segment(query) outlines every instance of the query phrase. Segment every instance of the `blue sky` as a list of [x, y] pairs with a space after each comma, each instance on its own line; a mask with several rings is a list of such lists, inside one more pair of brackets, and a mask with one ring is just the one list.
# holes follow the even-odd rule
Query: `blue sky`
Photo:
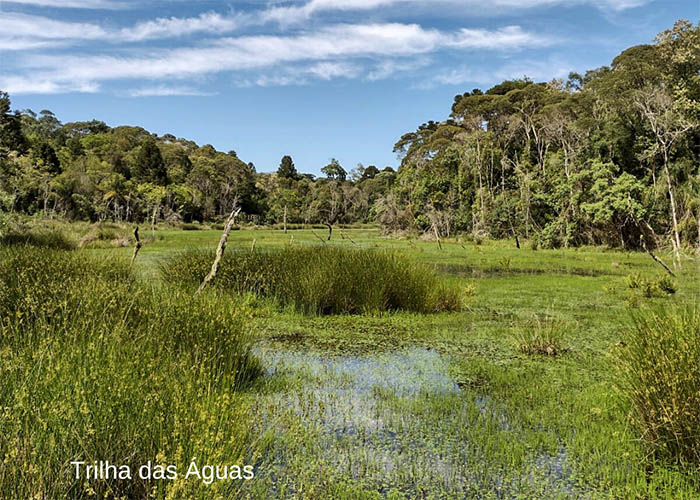
[[397, 166], [392, 144], [404, 133], [431, 119], [445, 120], [455, 94], [476, 88], [485, 89], [505, 79], [526, 76], [542, 82], [605, 65], [624, 48], [649, 41], [680, 17], [696, 22], [700, 17], [700, 0], [251, 0], [221, 2], [205, 0], [0, 0], [0, 89], [10, 92], [14, 109], [53, 110], [63, 122], [98, 119], [112, 125], [139, 125], [159, 134], [170, 133], [227, 151], [234, 149], [243, 160], [254, 162], [259, 171], [275, 171], [282, 155], [291, 154], [299, 170], [316, 174], [334, 156], [349, 170], [359, 163]]

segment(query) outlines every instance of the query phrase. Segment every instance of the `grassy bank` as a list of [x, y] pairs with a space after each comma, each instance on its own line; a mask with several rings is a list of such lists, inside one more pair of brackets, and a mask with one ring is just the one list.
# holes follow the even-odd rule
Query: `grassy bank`
[[[194, 456], [202, 463], [223, 459], [232, 464], [244, 462], [251, 439], [247, 425], [251, 416], [236, 392], [258, 376], [261, 368], [242, 332], [242, 316], [229, 300], [212, 295], [197, 299], [180, 291], [153, 288], [132, 279], [127, 263], [122, 260], [86, 258], [84, 253], [20, 247], [0, 250], [0, 399], [2, 403], [0, 454], [0, 498], [143, 498], [151, 494], [160, 499], [177, 490], [189, 498], [210, 498], [211, 489], [196, 481], [185, 483], [144, 480], [76, 480], [71, 460], [129, 465], [134, 474], [146, 462], [176, 464], [182, 472]], [[236, 483], [217, 486], [232, 488]]]

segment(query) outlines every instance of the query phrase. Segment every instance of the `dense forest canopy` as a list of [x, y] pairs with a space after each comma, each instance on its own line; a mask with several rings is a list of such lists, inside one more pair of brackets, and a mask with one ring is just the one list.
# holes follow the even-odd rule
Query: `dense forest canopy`
[[276, 174], [257, 173], [253, 164], [241, 160], [234, 151], [224, 153], [169, 134], [158, 136], [136, 126], [109, 127], [101, 121], [63, 123], [50, 111], [12, 111], [9, 95], [0, 93], [0, 209], [6, 212], [41, 213], [73, 219], [139, 221], [144, 219], [202, 221], [223, 217], [237, 198], [245, 213], [264, 222], [350, 223], [375, 221], [388, 230], [428, 231], [446, 236], [465, 232], [499, 238], [517, 235], [535, 239], [545, 247], [598, 244], [635, 248], [666, 237], [676, 251], [687, 245], [700, 245], [700, 27], [680, 20], [672, 28], [659, 34], [653, 44], [628, 48], [606, 66], [543, 84], [524, 79], [503, 82], [485, 91], [478, 89], [456, 96], [447, 121], [429, 121], [399, 139], [393, 150], [402, 157], [399, 171], [359, 165], [349, 173], [335, 159], [321, 169], [324, 178], [298, 172], [291, 156], [283, 156]]

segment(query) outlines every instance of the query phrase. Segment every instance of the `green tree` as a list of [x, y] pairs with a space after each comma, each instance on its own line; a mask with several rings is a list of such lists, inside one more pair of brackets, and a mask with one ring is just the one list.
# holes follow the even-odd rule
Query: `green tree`
[[334, 157], [330, 163], [320, 170], [325, 174], [327, 178], [340, 181], [345, 181], [347, 176], [347, 172]]
[[295, 179], [298, 177], [298, 173], [292, 159], [290, 155], [286, 155], [282, 157], [280, 165], [277, 171], [277, 175], [281, 178], [288, 179]]
[[154, 139], [149, 137], [143, 141], [136, 157], [134, 166], [132, 170], [132, 176], [140, 182], [152, 183], [158, 185], [167, 185], [167, 171], [166, 166], [160, 151]]

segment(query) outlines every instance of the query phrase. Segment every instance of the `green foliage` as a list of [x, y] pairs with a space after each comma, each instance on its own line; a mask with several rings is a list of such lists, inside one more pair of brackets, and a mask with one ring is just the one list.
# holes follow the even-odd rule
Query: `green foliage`
[[242, 463], [249, 438], [249, 415], [235, 392], [262, 371], [241, 332], [242, 317], [230, 300], [212, 295], [197, 298], [180, 290], [160, 290], [135, 282], [130, 276], [127, 261], [91, 259], [83, 253], [26, 248], [0, 250], [0, 392], [3, 402], [0, 432], [4, 437], [0, 442], [0, 497], [27, 498], [37, 495], [48, 498], [117, 498], [166, 497], [169, 490], [191, 498], [210, 498], [211, 491], [198, 482], [147, 481], [137, 477], [125, 481], [76, 479], [70, 460], [83, 460], [89, 464], [99, 460], [129, 465], [134, 473], [147, 461], [175, 464], [184, 472], [192, 456], [206, 463]]
[[[297, 247], [255, 252], [239, 251], [231, 252], [224, 257], [214, 283], [216, 288], [236, 293], [252, 292], [262, 297], [272, 297], [284, 306], [288, 305], [307, 314], [377, 313], [387, 311], [403, 310], [421, 312], [459, 311], [463, 306], [464, 292], [447, 284], [428, 268], [415, 264], [393, 253], [369, 250], [351, 250], [325, 247]], [[160, 269], [165, 282], [193, 286], [199, 284], [211, 266], [213, 254], [194, 250], [169, 259]]]
[[650, 449], [659, 457], [681, 463], [700, 465], [700, 413], [698, 409], [700, 405], [700, 311], [695, 307], [690, 308], [674, 308], [656, 311], [649, 310], [634, 315], [634, 326], [627, 332], [626, 347], [621, 349], [616, 361], [620, 376], [620, 387], [630, 404], [632, 419]]

